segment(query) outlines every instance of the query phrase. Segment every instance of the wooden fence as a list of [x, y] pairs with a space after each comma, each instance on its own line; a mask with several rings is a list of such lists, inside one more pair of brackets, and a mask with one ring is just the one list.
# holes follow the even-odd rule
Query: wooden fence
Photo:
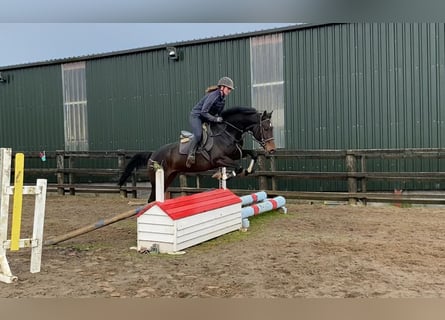
[[[401, 202], [445, 204], [445, 194], [440, 189], [432, 190], [413, 190], [395, 193], [391, 190], [368, 191], [368, 184], [373, 181], [400, 181], [433, 182], [441, 186], [445, 181], [445, 149], [370, 149], [365, 150], [279, 150], [273, 155], [266, 155], [260, 152], [258, 167], [253, 175], [258, 181], [258, 189], [237, 189], [232, 191], [239, 194], [246, 194], [265, 189], [269, 195], [281, 195], [290, 199], [336, 200], [354, 203], [358, 201]], [[59, 151], [46, 153], [46, 166], [25, 164], [25, 175], [30, 174], [49, 180], [48, 191], [56, 192], [61, 195], [82, 192], [103, 193], [107, 192], [118, 193], [125, 197], [130, 195], [135, 198], [139, 190], [149, 190], [151, 186], [141, 186], [137, 183], [144, 180], [146, 175], [142, 171], [133, 173], [130, 185], [119, 187], [116, 183], [127, 162], [137, 151], [119, 150], [111, 151], [75, 152]], [[318, 180], [343, 181], [347, 184], [344, 192], [315, 192], [280, 190], [280, 179], [301, 181]], [[383, 160], [388, 159], [400, 161], [434, 161], [434, 170], [426, 171], [408, 171], [397, 168], [388, 168], [384, 171], [367, 170], [368, 162], [377, 159]], [[342, 164], [333, 171], [282, 170], [277, 168], [282, 160], [294, 161], [305, 160], [313, 161], [330, 160]], [[196, 174], [180, 175], [179, 186], [170, 188], [170, 192], [184, 194], [202, 192], [206, 188], [201, 188], [200, 179], [215, 172], [214, 171]], [[90, 164], [100, 159], [109, 161], [109, 167], [104, 168], [83, 167], [77, 164], [81, 162]], [[40, 152], [25, 152], [25, 159], [40, 159]], [[193, 186], [187, 185], [187, 177], [194, 176], [195, 182]], [[92, 182], [86, 183], [82, 181], [81, 177], [88, 177]], [[101, 179], [110, 183], [95, 183]], [[51, 176], [55, 182], [51, 184]]]

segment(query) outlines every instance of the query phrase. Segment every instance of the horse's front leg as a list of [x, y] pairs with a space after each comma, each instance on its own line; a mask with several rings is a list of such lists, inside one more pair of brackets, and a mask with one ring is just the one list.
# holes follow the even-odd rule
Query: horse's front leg
[[251, 160], [247, 169], [245, 169], [240, 165], [237, 166], [235, 170], [235, 174], [234, 175], [242, 176], [246, 176], [253, 173], [253, 169], [255, 164], [256, 164], [258, 157], [258, 155], [256, 151], [252, 150], [244, 150], [243, 148], [241, 158], [245, 158], [249, 155]]
[[[258, 156], [257, 152], [254, 150], [242, 150], [242, 158], [244, 158], [248, 156], [250, 156], [251, 160], [248, 168], [244, 170], [243, 175], [246, 176], [252, 173], [253, 172], [253, 168], [256, 162], [257, 162]], [[242, 168], [241, 166], [241, 170], [243, 170]]]
[[[242, 165], [234, 161], [228, 157], [219, 159], [216, 164], [216, 166], [221, 167], [230, 167], [234, 168], [234, 171], [228, 174], [228, 179], [237, 176], [247, 176], [253, 172], [253, 168], [258, 158], [258, 153], [254, 150], [244, 150], [243, 148], [241, 158], [246, 158], [248, 155], [251, 159], [251, 161], [248, 168], [246, 169], [243, 168]], [[212, 177], [220, 179], [221, 178], [221, 174], [217, 172]]]
[[[227, 180], [237, 175], [241, 172], [242, 172], [243, 168], [238, 165], [234, 160], [228, 157], [223, 157], [214, 162], [214, 167], [219, 167], [219, 168], [223, 167], [228, 168], [235, 168], [235, 171], [226, 173], [226, 175], [225, 179]], [[221, 170], [219, 170], [211, 176], [214, 178], [219, 180], [223, 179]]]

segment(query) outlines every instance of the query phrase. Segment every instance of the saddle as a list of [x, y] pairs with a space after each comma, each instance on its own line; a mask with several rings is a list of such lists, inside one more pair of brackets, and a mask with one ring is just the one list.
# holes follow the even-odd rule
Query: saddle
[[[202, 138], [199, 144], [196, 152], [201, 154], [208, 160], [210, 160], [210, 156], [209, 153], [213, 146], [214, 142], [212, 132], [208, 123], [203, 123], [202, 126], [203, 129]], [[180, 136], [179, 151], [180, 154], [187, 155], [190, 147], [190, 143], [194, 135], [190, 132], [185, 130], [181, 130]]]

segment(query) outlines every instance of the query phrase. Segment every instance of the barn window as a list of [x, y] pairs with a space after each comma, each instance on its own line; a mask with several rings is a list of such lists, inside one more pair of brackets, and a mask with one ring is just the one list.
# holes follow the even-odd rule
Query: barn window
[[87, 110], [86, 80], [85, 73], [85, 62], [62, 64], [62, 78], [63, 92], [64, 114], [65, 149], [68, 151], [88, 151], [88, 133]]
[[260, 36], [251, 38], [250, 43], [251, 69], [252, 89], [251, 93], [253, 106], [260, 110], [264, 110], [273, 111], [273, 119], [275, 142], [278, 148], [285, 148], [284, 107], [284, 86], [283, 63], [283, 38], [281, 33], [275, 34]]

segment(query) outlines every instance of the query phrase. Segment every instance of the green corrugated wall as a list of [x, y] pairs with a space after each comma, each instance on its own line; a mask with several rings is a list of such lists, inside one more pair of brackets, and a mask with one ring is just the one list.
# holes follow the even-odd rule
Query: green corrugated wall
[[[443, 148], [445, 140], [445, 101], [444, 96], [445, 74], [445, 25], [441, 23], [384, 23], [367, 24], [358, 23], [311, 28], [285, 34], [285, 93], [287, 140], [287, 149], [353, 149], [408, 148]], [[366, 162], [369, 171], [445, 171], [445, 161], [395, 160], [374, 160]], [[283, 169], [291, 167], [295, 170], [318, 171], [344, 171], [344, 161], [301, 161], [281, 163]], [[346, 190], [345, 182], [331, 183], [323, 181], [302, 181], [282, 185], [284, 189], [325, 191]], [[409, 182], [396, 184], [380, 183], [368, 183], [368, 189], [424, 188], [425, 184], [421, 185]], [[429, 186], [434, 189], [443, 189], [444, 184], [436, 183]]]
[[[380, 148], [444, 148], [445, 130], [445, 23], [353, 23], [296, 28], [284, 32], [284, 58], [285, 144], [287, 149], [357, 149]], [[176, 141], [181, 129], [189, 129], [188, 112], [203, 94], [206, 87], [214, 83], [222, 76], [231, 76], [235, 81], [236, 88], [227, 99], [227, 106], [251, 104], [251, 78], [249, 41], [249, 37], [230, 37], [213, 40], [177, 44], [180, 57], [179, 61], [169, 60], [166, 49], [161, 47], [119, 54], [86, 58], [86, 74], [89, 142], [90, 150], [152, 150], [166, 143]], [[47, 62], [41, 65], [0, 69], [10, 80], [6, 83], [0, 83], [0, 145], [12, 148], [16, 151], [52, 151], [64, 148], [63, 105], [60, 61], [56, 63]], [[377, 161], [369, 163], [369, 169], [410, 171], [445, 170], [443, 162]], [[332, 171], [344, 170], [343, 164], [335, 161], [312, 161], [287, 162], [279, 165], [285, 170]], [[343, 183], [305, 182], [300, 185], [289, 184], [285, 188], [307, 190], [337, 190], [345, 188]]]
[[[286, 144], [287, 149], [420, 148], [443, 147], [445, 119], [444, 93], [445, 75], [445, 27], [443, 23], [389, 23], [363, 24], [359, 23], [323, 26], [291, 30], [284, 33], [284, 48]], [[251, 100], [249, 38], [238, 38], [181, 45], [177, 47], [181, 58], [177, 61], [169, 60], [165, 48], [87, 60], [87, 86], [90, 150], [127, 149], [151, 149], [177, 138], [179, 130], [188, 128], [188, 112], [201, 96], [207, 86], [214, 83], [223, 75], [229, 75], [236, 81], [236, 88], [227, 100], [229, 106], [250, 104]], [[1, 143], [22, 150], [35, 150], [44, 147], [48, 150], [63, 149], [63, 111], [60, 63], [2, 71], [11, 78], [8, 83], [0, 83], [1, 125]]]
[[286, 33], [285, 38], [285, 89], [288, 135], [287, 148], [318, 149], [403, 148], [427, 148], [444, 147], [445, 123], [445, 101], [443, 88], [445, 84], [445, 27], [443, 23], [429, 23], [417, 24], [391, 23], [387, 24], [349, 24], [321, 27]]
[[28, 151], [55, 150], [64, 148], [64, 137], [63, 102], [60, 65], [55, 65], [10, 70], [2, 72], [7, 79], [7, 83], [0, 83], [0, 147], [12, 147], [14, 151]]
[[167, 143], [177, 141], [181, 129], [189, 130], [188, 115], [191, 109], [202, 96], [207, 87], [216, 83], [220, 77], [227, 75], [235, 80], [236, 89], [227, 99], [227, 106], [250, 104], [250, 74], [248, 38], [243, 40], [224, 41], [181, 47], [177, 47], [180, 57], [178, 61], [170, 60], [165, 49], [87, 61], [87, 83], [90, 150], [113, 150], [117, 149], [150, 150]]

